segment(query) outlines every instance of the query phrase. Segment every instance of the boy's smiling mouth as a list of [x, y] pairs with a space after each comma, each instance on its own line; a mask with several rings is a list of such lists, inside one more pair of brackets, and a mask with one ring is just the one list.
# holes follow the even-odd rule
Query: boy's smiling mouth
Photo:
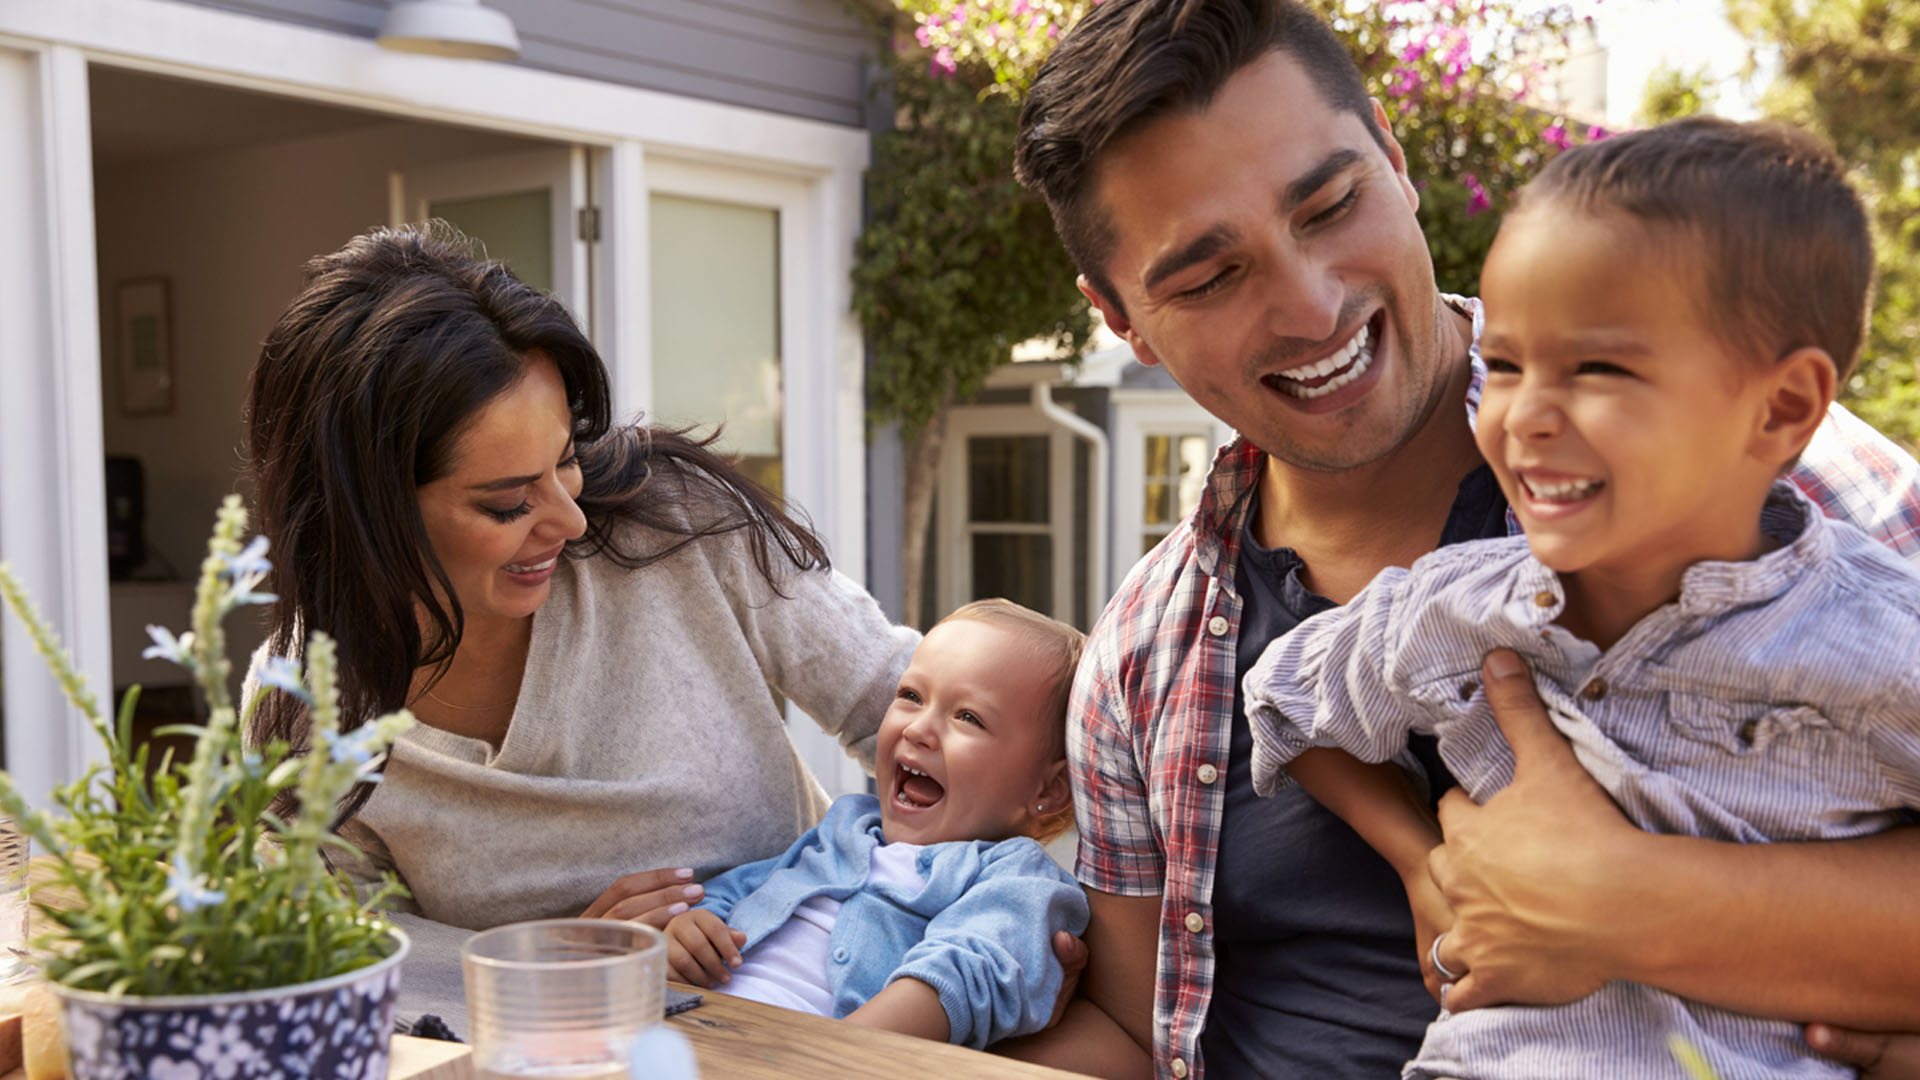
[[944, 786], [923, 770], [902, 761], [896, 761], [893, 776], [891, 801], [898, 808], [913, 811], [927, 810], [942, 800], [945, 795]]
[[1571, 511], [1599, 494], [1606, 486], [1605, 480], [1539, 470], [1522, 470], [1515, 471], [1515, 476], [1530, 508], [1536, 511]]

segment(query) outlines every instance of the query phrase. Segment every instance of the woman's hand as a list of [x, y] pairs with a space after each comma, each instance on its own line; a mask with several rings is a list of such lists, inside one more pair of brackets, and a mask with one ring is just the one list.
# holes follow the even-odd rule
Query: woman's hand
[[664, 868], [637, 872], [619, 878], [582, 913], [582, 918], [603, 918], [639, 922], [663, 929], [673, 917], [686, 911], [705, 894], [703, 886], [691, 883], [693, 870], [686, 868]]
[[1823, 1055], [1860, 1068], [1860, 1080], [1920, 1080], [1920, 1034], [1865, 1032], [1824, 1024], [1811, 1024], [1806, 1027], [1806, 1039], [1810, 1047]]
[[1517, 762], [1511, 784], [1478, 807], [1458, 788], [1444, 796], [1438, 811], [1445, 842], [1428, 856], [1433, 880], [1452, 907], [1455, 919], [1439, 950], [1442, 965], [1465, 975], [1448, 991], [1448, 1008], [1455, 1012], [1499, 1003], [1562, 1004], [1594, 992], [1611, 977], [1601, 966], [1614, 936], [1632, 934], [1631, 876], [1618, 871], [1634, 865], [1633, 844], [1651, 839], [1631, 824], [1578, 762], [1546, 714], [1523, 661], [1509, 650], [1496, 650], [1487, 657], [1482, 671], [1487, 697]]

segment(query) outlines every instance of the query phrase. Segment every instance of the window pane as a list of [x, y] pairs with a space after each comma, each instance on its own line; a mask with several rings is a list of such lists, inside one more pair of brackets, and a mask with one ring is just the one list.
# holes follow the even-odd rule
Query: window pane
[[1171, 457], [1171, 437], [1163, 435], [1146, 435], [1145, 440], [1145, 474], [1149, 477], [1166, 477], [1172, 472]]
[[745, 457], [748, 471], [779, 489], [781, 438], [781, 365], [779, 343], [778, 214], [776, 210], [655, 194], [650, 199], [650, 233], [654, 420], [669, 424], [724, 425], [724, 437], [715, 449]]
[[1185, 520], [1198, 507], [1205, 485], [1205, 480], [1211, 454], [1208, 440], [1200, 435], [1182, 436], [1179, 441], [1179, 460], [1178, 507], [1176, 520]]
[[1163, 525], [1172, 523], [1171, 506], [1172, 486], [1163, 479], [1149, 479], [1145, 485], [1144, 520], [1148, 525]]
[[553, 288], [553, 239], [551, 233], [551, 191], [545, 189], [504, 195], [429, 202], [428, 215], [448, 221], [480, 244], [488, 258], [504, 261], [520, 280], [544, 292]]
[[1141, 549], [1143, 553], [1150, 551], [1163, 539], [1166, 534], [1158, 532], [1147, 532], [1142, 535]]
[[1037, 436], [969, 437], [967, 450], [969, 522], [977, 523], [1017, 523], [1046, 524], [1049, 520], [1049, 437]]
[[975, 534], [972, 539], [972, 558], [973, 598], [1003, 597], [1054, 617], [1052, 569], [1052, 537], [1044, 534]]

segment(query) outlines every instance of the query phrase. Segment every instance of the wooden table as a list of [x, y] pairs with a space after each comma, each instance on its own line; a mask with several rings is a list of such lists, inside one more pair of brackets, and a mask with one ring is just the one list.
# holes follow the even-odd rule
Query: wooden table
[[854, 1080], [894, 1080], [908, 1071], [939, 1076], [944, 1080], [1013, 1080], [1073, 1077], [1078, 1074], [1012, 1060], [948, 1044], [863, 1027], [680, 985], [679, 989], [702, 992], [704, 1003], [667, 1021], [688, 1036], [695, 1049], [704, 1080], [790, 1080], [794, 1078], [833, 1077]]
[[[702, 990], [703, 1003], [666, 1021], [687, 1036], [695, 1050], [703, 1080], [793, 1080], [797, 1078], [830, 1077], [852, 1080], [893, 1080], [909, 1071], [937, 1074], [944, 1080], [1043, 1080], [1077, 1075], [954, 1046], [862, 1027]], [[470, 1051], [462, 1045], [396, 1036], [390, 1080], [474, 1080]], [[0, 1080], [25, 1080], [22, 1070], [0, 1075]]]

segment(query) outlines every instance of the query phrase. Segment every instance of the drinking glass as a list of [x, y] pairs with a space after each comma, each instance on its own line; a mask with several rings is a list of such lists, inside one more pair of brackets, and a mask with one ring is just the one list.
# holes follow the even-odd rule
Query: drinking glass
[[564, 1078], [568, 1080], [608, 1080], [628, 1077], [630, 1047], [637, 1032], [663, 1019], [667, 946], [665, 934], [644, 925], [604, 919], [556, 919], [513, 924], [478, 933], [462, 947], [462, 962], [476, 1070], [481, 1080], [516, 1078]]

